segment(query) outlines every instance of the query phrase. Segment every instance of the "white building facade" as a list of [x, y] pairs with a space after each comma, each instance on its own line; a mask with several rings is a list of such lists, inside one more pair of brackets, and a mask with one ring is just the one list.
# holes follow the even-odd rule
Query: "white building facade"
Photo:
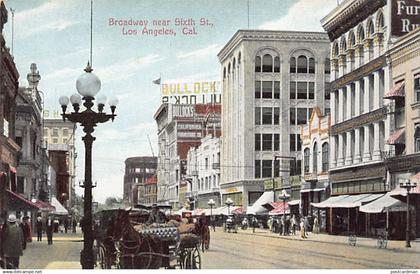
[[264, 191], [263, 180], [273, 178], [282, 177], [281, 183], [275, 187], [279, 190], [289, 187], [289, 175], [299, 175], [301, 168], [300, 125], [306, 124], [314, 107], [318, 106], [323, 112], [329, 112], [329, 93], [325, 91], [329, 78], [329, 41], [326, 33], [306, 32], [271, 31], [240, 30], [231, 38], [218, 55], [221, 66], [223, 92], [222, 97], [222, 108], [221, 186], [223, 201], [230, 198], [234, 201], [234, 205], [246, 207], [253, 204]]

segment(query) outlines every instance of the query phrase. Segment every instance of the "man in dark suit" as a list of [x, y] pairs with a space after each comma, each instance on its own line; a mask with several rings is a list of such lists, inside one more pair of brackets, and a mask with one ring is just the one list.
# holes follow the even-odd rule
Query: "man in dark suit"
[[42, 234], [43, 226], [42, 219], [39, 215], [39, 217], [37, 217], [36, 225], [37, 235], [37, 241], [42, 241]]
[[51, 217], [48, 217], [47, 223], [46, 224], [46, 228], [48, 243], [48, 245], [52, 245], [53, 243], [53, 238], [54, 222]]

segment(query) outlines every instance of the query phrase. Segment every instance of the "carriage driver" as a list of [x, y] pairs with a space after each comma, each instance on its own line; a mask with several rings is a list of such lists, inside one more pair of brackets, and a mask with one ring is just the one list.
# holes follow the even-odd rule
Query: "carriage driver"
[[148, 221], [147, 222], [148, 224], [155, 223], [163, 223], [165, 222], [165, 218], [163, 213], [160, 210], [157, 205], [158, 204], [154, 204], [156, 203], [152, 204], [152, 210], [149, 215]]

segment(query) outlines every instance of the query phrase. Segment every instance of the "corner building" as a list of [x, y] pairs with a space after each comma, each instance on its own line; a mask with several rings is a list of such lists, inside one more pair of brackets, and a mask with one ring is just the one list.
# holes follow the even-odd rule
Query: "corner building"
[[[221, 182], [222, 204], [229, 197], [234, 201], [234, 205], [246, 208], [254, 203], [264, 191], [264, 180], [277, 178], [281, 178], [274, 188], [276, 199], [282, 188], [290, 191], [290, 176], [300, 175], [302, 160], [300, 142], [300, 126], [308, 123], [313, 107], [319, 107], [324, 115], [329, 112], [329, 94], [328, 90], [329, 74], [329, 41], [326, 33], [252, 30], [238, 30], [217, 56], [221, 64], [223, 89], [222, 103]], [[299, 199], [300, 192], [297, 190], [295, 199]], [[284, 157], [294, 157], [294, 161]]]

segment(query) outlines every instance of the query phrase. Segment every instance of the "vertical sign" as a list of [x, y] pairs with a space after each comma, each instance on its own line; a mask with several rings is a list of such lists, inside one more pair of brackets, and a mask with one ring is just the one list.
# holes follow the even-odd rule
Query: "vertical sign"
[[414, 30], [420, 26], [420, 0], [392, 0], [391, 15], [391, 36], [401, 36], [406, 34], [409, 32]]

